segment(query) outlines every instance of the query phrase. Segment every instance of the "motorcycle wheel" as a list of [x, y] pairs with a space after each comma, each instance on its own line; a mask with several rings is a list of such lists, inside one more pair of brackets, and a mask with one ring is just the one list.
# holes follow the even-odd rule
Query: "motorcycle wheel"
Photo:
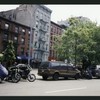
[[12, 76], [12, 82], [14, 83], [18, 83], [20, 81], [21, 77], [22, 76], [18, 73], [17, 73], [13, 75]]
[[27, 78], [29, 82], [34, 82], [36, 80], [36, 76], [33, 74], [28, 74], [28, 77]]
[[2, 83], [2, 78], [0, 76], [0, 83]]

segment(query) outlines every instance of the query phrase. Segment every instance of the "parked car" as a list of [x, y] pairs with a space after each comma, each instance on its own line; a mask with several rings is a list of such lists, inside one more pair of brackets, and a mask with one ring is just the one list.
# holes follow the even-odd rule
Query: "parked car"
[[93, 76], [99, 78], [100, 78], [100, 65], [96, 65], [95, 69], [94, 70], [92, 69]]
[[38, 69], [38, 75], [42, 76], [45, 81], [48, 77], [53, 77], [54, 80], [58, 80], [59, 78], [60, 77], [69, 78], [69, 77], [77, 79], [80, 77], [80, 71], [78, 69], [71, 65], [67, 65], [66, 63], [59, 61], [48, 61], [46, 62], [42, 62]]
[[82, 70], [81, 74], [82, 78], [91, 79], [92, 79], [93, 74], [92, 76], [92, 70], [88, 68], [86, 70]]

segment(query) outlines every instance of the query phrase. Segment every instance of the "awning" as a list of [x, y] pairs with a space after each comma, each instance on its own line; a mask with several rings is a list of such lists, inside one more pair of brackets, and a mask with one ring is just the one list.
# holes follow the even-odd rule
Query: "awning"
[[21, 57], [19, 56], [17, 56], [17, 59], [21, 59]]
[[[17, 56], [17, 59], [28, 60], [29, 57], [28, 56], [20, 55], [22, 56]], [[31, 59], [31, 58], [30, 57], [30, 59]]]

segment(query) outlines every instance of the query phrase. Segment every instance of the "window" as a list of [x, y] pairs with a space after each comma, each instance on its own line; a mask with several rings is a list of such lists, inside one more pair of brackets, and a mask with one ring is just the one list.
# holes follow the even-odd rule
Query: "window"
[[15, 35], [14, 40], [16, 43], [18, 38], [16, 36]]
[[27, 55], [25, 56], [28, 56], [28, 52], [24, 53]]
[[51, 25], [51, 32], [53, 32], [53, 27]]
[[39, 22], [37, 21], [36, 21], [36, 25], [37, 29], [38, 27]]
[[23, 44], [25, 43], [25, 39], [23, 37], [21, 40], [22, 45]]
[[22, 29], [22, 33], [25, 34], [25, 29]]
[[37, 40], [34, 45], [37, 49]]
[[62, 66], [67, 66], [67, 64], [63, 63], [59, 64]]
[[38, 19], [39, 15], [39, 11], [36, 12], [36, 16]]
[[28, 46], [30, 42], [30, 39], [28, 39]]
[[34, 58], [37, 59], [37, 53], [34, 53]]
[[22, 46], [21, 51], [22, 56], [24, 53], [24, 48]]
[[48, 17], [48, 22], [50, 19], [50, 17]]
[[60, 66], [60, 64], [56, 62], [52, 62], [51, 65], [53, 67]]
[[46, 44], [46, 50], [48, 50], [48, 44]]
[[51, 35], [51, 40], [53, 40], [53, 37]]
[[15, 32], [18, 33], [18, 27], [15, 27]]
[[67, 69], [70, 70], [74, 70], [74, 67], [72, 66], [67, 66]]
[[60, 69], [65, 70], [69, 69], [68, 68], [67, 64], [63, 63], [60, 63]]
[[46, 39], [48, 42], [49, 39], [49, 35], [47, 35]]
[[9, 24], [5, 23], [5, 29], [9, 29]]
[[3, 38], [5, 40], [7, 40], [8, 36], [5, 32]]
[[42, 64], [41, 62], [40, 68], [45, 68], [49, 67], [49, 62], [43, 62]]
[[37, 33], [35, 35], [37, 38]]
[[47, 26], [47, 31], [49, 31], [49, 26]]
[[43, 19], [43, 13], [40, 13], [40, 19]]
[[46, 30], [46, 26], [44, 22], [43, 25], [43, 29]]
[[41, 44], [42, 49], [44, 50], [44, 44]]
[[39, 47], [38, 47], [40, 50], [40, 44], [39, 42]]
[[23, 34], [25, 31], [23, 28], [22, 30]]
[[30, 31], [28, 31], [29, 36], [30, 35]]
[[46, 22], [46, 15], [44, 15], [44, 19]]
[[54, 42], [56, 40], [54, 36], [53, 39], [54, 37]]
[[60, 30], [58, 30], [58, 34], [60, 34]]

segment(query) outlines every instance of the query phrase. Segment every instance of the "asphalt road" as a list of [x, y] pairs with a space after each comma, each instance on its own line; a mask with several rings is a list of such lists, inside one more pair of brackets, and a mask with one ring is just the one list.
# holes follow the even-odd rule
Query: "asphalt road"
[[47, 81], [42, 80], [42, 77], [37, 75], [37, 70], [35, 69], [31, 72], [35, 74], [37, 78], [35, 82], [29, 82], [26, 80], [22, 80], [18, 83], [2, 82], [4, 83], [0, 84], [0, 96], [100, 96], [100, 79], [94, 79], [90, 80], [86, 79], [78, 79], [80, 80], [70, 79], [69, 80], [59, 79], [58, 81], [50, 80], [45, 80]]

